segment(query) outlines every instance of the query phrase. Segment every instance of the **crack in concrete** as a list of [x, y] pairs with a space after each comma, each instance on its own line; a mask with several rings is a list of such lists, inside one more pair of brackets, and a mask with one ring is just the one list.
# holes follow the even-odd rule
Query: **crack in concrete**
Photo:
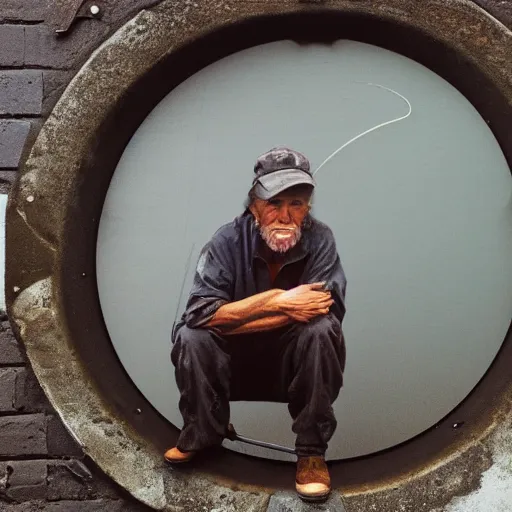
[[27, 217], [25, 213], [17, 207], [16, 211], [24, 221], [26, 225], [34, 235], [40, 241], [49, 249], [53, 252], [57, 252], [57, 250], [53, 245], [52, 243], [47, 240], [37, 232], [37, 231], [29, 222]]

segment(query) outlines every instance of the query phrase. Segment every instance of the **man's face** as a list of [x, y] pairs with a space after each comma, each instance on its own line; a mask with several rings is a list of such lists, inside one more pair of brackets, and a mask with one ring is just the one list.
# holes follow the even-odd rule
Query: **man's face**
[[311, 190], [302, 188], [296, 189], [290, 189], [283, 192], [266, 201], [256, 198], [250, 207], [250, 209], [260, 227], [260, 232], [263, 238], [272, 251], [283, 253], [289, 250], [297, 244], [301, 237], [301, 227], [310, 210]]

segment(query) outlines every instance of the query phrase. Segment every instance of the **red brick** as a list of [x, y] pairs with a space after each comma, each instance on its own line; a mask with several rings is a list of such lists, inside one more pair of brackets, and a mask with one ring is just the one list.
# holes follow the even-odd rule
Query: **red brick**
[[70, 500], [83, 500], [96, 498], [93, 487], [91, 484], [92, 475], [88, 469], [81, 461], [75, 460], [68, 461], [60, 461], [49, 466], [48, 477], [48, 490], [47, 499], [51, 501]]
[[20, 25], [0, 25], [0, 66], [9, 67], [16, 67], [23, 66], [24, 60], [24, 27]]
[[0, 20], [11, 21], [43, 21], [48, 14], [53, 0], [1, 0], [0, 15]]
[[75, 69], [81, 65], [106, 37], [109, 31], [109, 27], [101, 22], [87, 19], [82, 21], [76, 26], [64, 37], [56, 37], [54, 30], [49, 25], [34, 25], [25, 27], [25, 66], [36, 66], [57, 69]]
[[3, 472], [6, 483], [4, 494], [8, 499], [18, 501], [26, 501], [40, 499], [46, 499], [47, 493], [47, 460], [31, 460], [29, 461], [18, 461], [0, 462], [0, 476]]
[[46, 435], [46, 419], [44, 414], [32, 414], [28, 415], [24, 415], [0, 417], [0, 455], [10, 457], [25, 455], [44, 456], [48, 454]]
[[43, 87], [43, 75], [41, 70], [5, 70], [0, 72], [0, 114], [17, 115], [39, 115], [42, 111]]
[[4, 121], [0, 121], [0, 168], [9, 169], [17, 168], [19, 164], [22, 152], [26, 141], [30, 131], [30, 122], [18, 120], [6, 120]]
[[17, 373], [14, 404], [16, 410], [26, 413], [35, 412], [53, 412], [53, 408], [50, 404], [30, 366], [19, 369]]
[[48, 453], [53, 456], [83, 457], [83, 452], [78, 443], [74, 440], [65, 427], [58, 416], [47, 416], [47, 439]]
[[147, 507], [132, 500], [128, 501], [122, 500], [108, 500], [98, 499], [100, 500], [86, 501], [62, 501], [49, 503], [44, 507], [44, 512], [144, 512], [152, 510]]
[[21, 364], [25, 362], [24, 358], [17, 341], [13, 335], [12, 330], [8, 321], [5, 320], [0, 323], [0, 364]]
[[15, 368], [0, 368], [0, 412], [15, 412], [16, 410], [15, 398], [16, 390], [16, 380], [21, 369]]

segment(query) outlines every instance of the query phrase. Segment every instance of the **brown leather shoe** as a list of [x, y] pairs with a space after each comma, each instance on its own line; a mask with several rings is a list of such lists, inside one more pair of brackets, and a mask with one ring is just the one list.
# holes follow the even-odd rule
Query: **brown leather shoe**
[[180, 451], [177, 447], [173, 447], [165, 452], [164, 457], [166, 461], [172, 464], [178, 464], [187, 462], [191, 460], [195, 456], [195, 452], [184, 452]]
[[329, 472], [323, 456], [311, 456], [309, 457], [299, 457], [297, 462], [296, 483], [296, 488], [297, 492], [302, 499], [306, 501], [322, 501], [326, 500], [330, 493], [331, 489], [331, 485]]

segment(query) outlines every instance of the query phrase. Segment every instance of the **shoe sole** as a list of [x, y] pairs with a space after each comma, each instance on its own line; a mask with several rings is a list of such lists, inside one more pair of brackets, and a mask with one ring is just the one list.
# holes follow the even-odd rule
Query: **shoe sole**
[[164, 461], [168, 464], [173, 465], [177, 465], [189, 463], [190, 461], [194, 459], [194, 456], [187, 459], [179, 460], [171, 460], [164, 457]]
[[314, 496], [310, 496], [302, 494], [297, 492], [298, 495], [303, 501], [311, 503], [318, 503], [327, 501], [330, 495], [331, 491], [327, 493], [322, 495]]

